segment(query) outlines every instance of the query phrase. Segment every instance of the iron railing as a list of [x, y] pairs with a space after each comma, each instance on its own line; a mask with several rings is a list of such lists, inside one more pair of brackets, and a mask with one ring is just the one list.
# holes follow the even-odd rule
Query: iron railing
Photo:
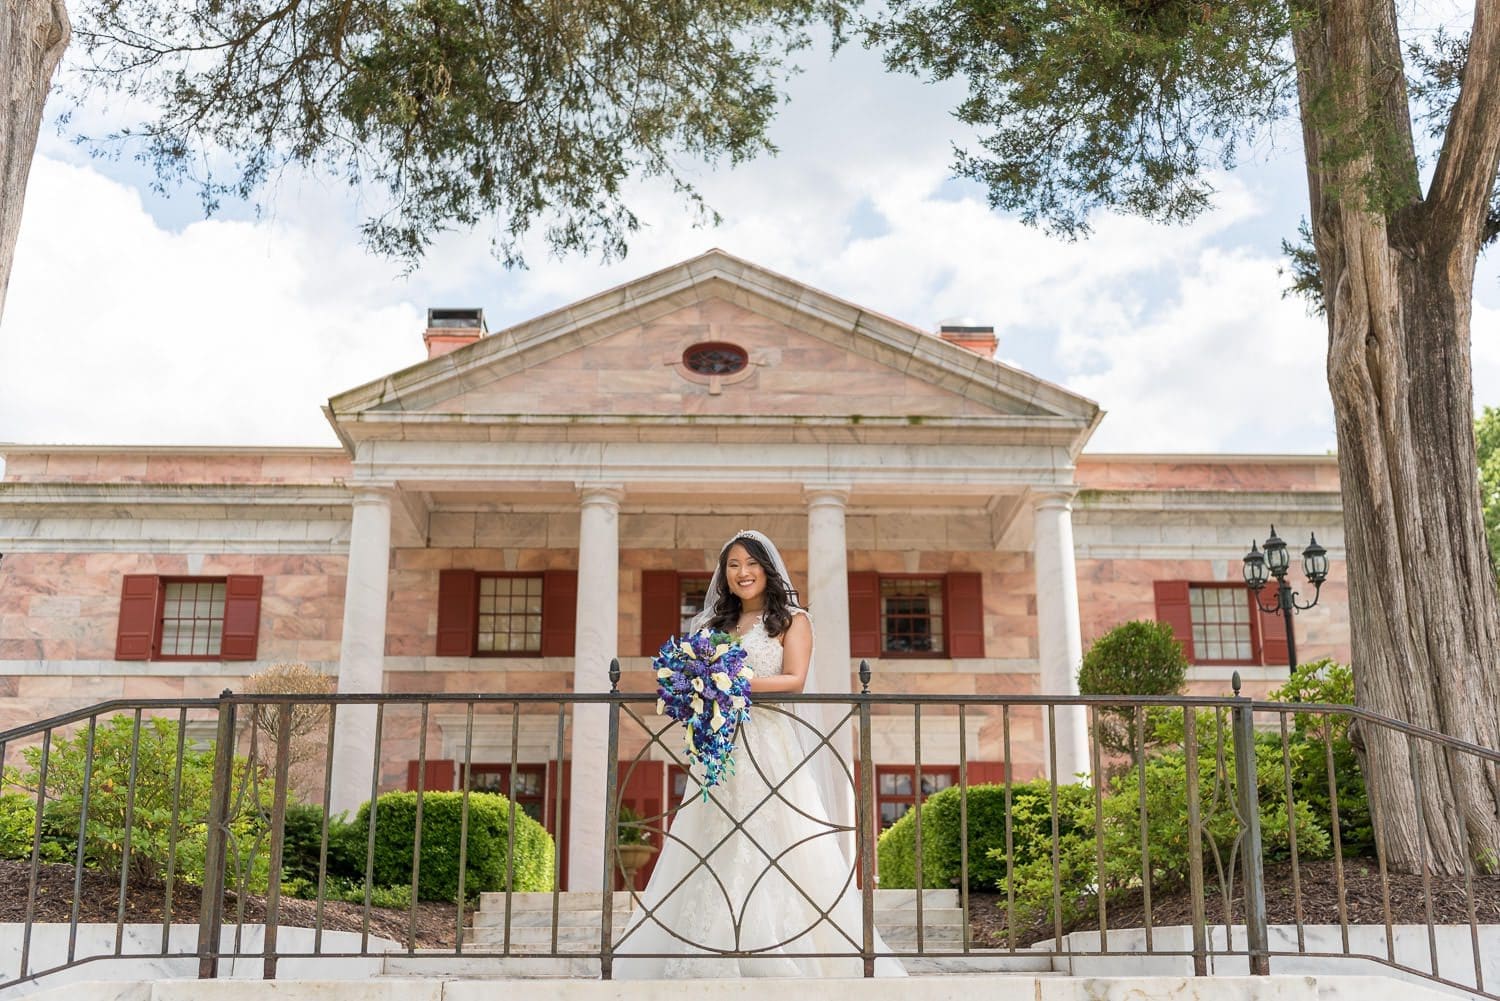
[[[617, 960], [637, 957], [616, 905], [639, 903], [629, 889], [616, 890], [622, 794], [645, 761], [682, 762], [668, 722], [650, 712], [654, 694], [610, 693], [223, 695], [215, 699], [111, 701], [0, 733], [10, 815], [30, 813], [31, 849], [7, 864], [24, 873], [25, 899], [15, 960], [0, 960], [0, 990], [87, 963], [150, 958], [195, 965], [198, 976], [292, 974], [289, 961], [484, 957], [500, 969], [515, 959], [571, 960], [608, 979]], [[1432, 755], [1500, 778], [1500, 752], [1348, 706], [1257, 701], [1241, 698], [870, 694], [863, 664], [861, 693], [758, 699], [756, 714], [818, 703], [830, 714], [820, 741], [840, 749], [855, 808], [852, 822], [817, 817], [824, 835], [853, 842], [849, 871], [826, 879], [859, 898], [859, 928], [842, 927], [847, 950], [802, 956], [858, 960], [868, 976], [883, 955], [918, 963], [1090, 972], [1099, 961], [1145, 956], [1153, 973], [1306, 972], [1330, 962], [1357, 960], [1411, 977], [1499, 999], [1500, 920], [1480, 920], [1500, 896], [1500, 877], [1478, 870], [1466, 843], [1461, 877], [1436, 877], [1425, 824], [1419, 823], [1423, 946], [1413, 954], [1391, 904], [1412, 879], [1392, 872], [1386, 817], [1344, 787], [1359, 777], [1346, 740], [1351, 724], [1365, 743], [1405, 744], [1413, 784]], [[920, 808], [909, 820], [914, 888], [938, 883], [960, 910], [958, 933], [928, 927], [939, 897], [915, 892], [904, 932], [876, 953], [883, 888], [877, 878], [879, 810], [872, 732], [893, 718], [911, 721], [912, 803], [921, 801], [926, 777], [953, 773], [924, 758], [923, 732], [940, 728], [956, 755], [957, 834]], [[562, 892], [563, 854], [554, 848], [549, 871], [518, 853], [523, 763], [541, 764], [520, 738], [546, 732], [549, 784], [539, 810], [553, 831], [562, 829], [568, 737], [583, 710], [607, 718], [598, 746], [607, 766], [603, 855], [591, 862], [603, 888], [580, 912], [577, 895]], [[394, 863], [381, 836], [382, 808], [350, 832], [328, 818], [340, 721], [360, 711], [374, 716], [369, 796], [403, 786], [407, 762], [417, 797], [401, 891], [380, 878]], [[422, 903], [423, 870], [440, 864], [439, 832], [424, 820], [429, 766], [442, 746], [457, 760], [456, 883], [443, 903]], [[496, 832], [476, 827], [476, 751], [506, 773], [503, 866], [475, 867], [474, 847]], [[1060, 721], [1069, 713], [1087, 728], [1088, 777], [1058, 776]], [[712, 789], [623, 822], [664, 844], [679, 811], [712, 805]], [[975, 738], [998, 750], [1003, 777], [984, 791], [973, 780], [969, 749]], [[1267, 865], [1291, 895], [1287, 919], [1267, 916]], [[749, 949], [697, 944], [707, 954], [745, 957], [795, 945], [781, 942]], [[975, 815], [982, 796], [1003, 803], [1001, 823]], [[1305, 918], [1331, 896], [1336, 921]], [[1004, 869], [991, 886], [974, 886], [977, 871]], [[49, 886], [71, 888], [64, 917]], [[819, 920], [833, 921], [824, 897], [811, 896]], [[1327, 827], [1304, 821], [1315, 805], [1326, 811]], [[144, 906], [151, 913], [150, 934], [132, 916]], [[1380, 913], [1371, 915], [1367, 894], [1379, 891]], [[768, 799], [783, 795], [778, 781], [766, 781]], [[363, 872], [338, 874], [352, 856]]]

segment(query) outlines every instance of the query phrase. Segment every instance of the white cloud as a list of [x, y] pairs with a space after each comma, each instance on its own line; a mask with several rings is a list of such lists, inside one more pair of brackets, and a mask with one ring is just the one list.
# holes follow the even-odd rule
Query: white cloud
[[388, 265], [366, 261], [357, 248], [317, 241], [304, 230], [280, 223], [198, 222], [176, 233], [159, 228], [141, 206], [139, 195], [89, 169], [41, 157], [34, 164], [0, 344], [0, 440], [84, 442], [322, 443], [334, 441], [317, 408], [330, 394], [416, 361], [417, 309], [391, 290]]

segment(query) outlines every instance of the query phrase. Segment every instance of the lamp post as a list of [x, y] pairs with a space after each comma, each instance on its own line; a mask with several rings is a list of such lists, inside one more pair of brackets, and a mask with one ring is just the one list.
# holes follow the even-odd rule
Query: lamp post
[[[1304, 575], [1315, 587], [1314, 599], [1305, 604], [1301, 603], [1286, 578], [1290, 563], [1290, 556], [1285, 541], [1278, 537], [1273, 524], [1270, 535], [1264, 542], [1262, 551], [1252, 539], [1252, 549], [1243, 559], [1243, 577], [1257, 607], [1266, 615], [1279, 614], [1283, 617], [1287, 643], [1289, 668], [1294, 670], [1298, 664], [1292, 616], [1295, 612], [1311, 608], [1317, 604], [1322, 584], [1327, 578], [1328, 564], [1326, 549], [1318, 544], [1314, 534], [1310, 534], [1310, 543], [1302, 552]], [[1277, 580], [1277, 594], [1269, 608], [1262, 604], [1259, 593], [1268, 581], [1268, 574]]]

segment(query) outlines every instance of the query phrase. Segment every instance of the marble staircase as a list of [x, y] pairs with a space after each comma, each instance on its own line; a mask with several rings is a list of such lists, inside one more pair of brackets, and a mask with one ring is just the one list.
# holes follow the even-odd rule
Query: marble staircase
[[[598, 976], [598, 960], [585, 958], [599, 950], [602, 918], [602, 893], [571, 892], [554, 895], [547, 893], [517, 893], [509, 895], [509, 914], [505, 893], [485, 893], [465, 935], [463, 955], [426, 953], [386, 955], [383, 972], [387, 976], [472, 976], [510, 978]], [[957, 890], [926, 890], [923, 894], [919, 945], [917, 899], [915, 890], [878, 890], [875, 895], [876, 926], [890, 949], [901, 952], [963, 952], [963, 916]], [[979, 949], [966, 956], [921, 957], [904, 960], [912, 973], [1020, 973], [1045, 976], [1053, 971], [1050, 957]], [[613, 894], [612, 929], [617, 938], [628, 922], [634, 900], [626, 893]]]

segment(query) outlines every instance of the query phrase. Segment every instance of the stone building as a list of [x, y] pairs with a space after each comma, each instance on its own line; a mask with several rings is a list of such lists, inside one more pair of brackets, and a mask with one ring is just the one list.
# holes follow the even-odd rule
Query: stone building
[[[1301, 658], [1349, 655], [1336, 460], [1325, 456], [1092, 454], [1084, 448], [1104, 414], [1096, 403], [992, 359], [997, 343], [989, 328], [916, 329], [715, 250], [492, 335], [478, 310], [430, 310], [426, 360], [327, 401], [339, 448], [247, 448], [7, 444], [0, 505], [0, 728], [112, 698], [210, 697], [275, 662], [300, 662], [337, 677], [342, 692], [606, 692], [609, 660], [621, 659], [624, 691], [650, 690], [649, 653], [695, 609], [720, 544], [737, 529], [756, 526], [778, 541], [816, 621], [815, 671], [824, 690], [850, 690], [859, 660], [871, 661], [874, 691], [1002, 695], [1069, 692], [1084, 645], [1111, 626], [1136, 617], [1170, 621], [1190, 654], [1193, 691], [1225, 693], [1233, 670], [1261, 692], [1287, 675], [1281, 620], [1256, 613], [1240, 580], [1240, 556], [1275, 523], [1297, 545], [1315, 531], [1334, 562], [1319, 605], [1296, 620]], [[601, 837], [606, 772], [594, 714], [521, 711], [499, 702], [474, 717], [441, 703], [384, 718], [377, 756], [373, 711], [341, 713], [333, 755], [333, 806], [347, 810], [369, 796], [373, 759], [383, 788], [409, 784], [454, 788], [467, 750], [475, 786], [509, 788], [568, 844], [572, 886], [588, 886]], [[973, 781], [1042, 773], [1051, 757], [1040, 712], [977, 713], [964, 728], [963, 752]], [[887, 823], [913, 804], [915, 725], [910, 711], [884, 713], [872, 724], [880, 815]], [[634, 732], [621, 735], [629, 801], [657, 810], [684, 780], [665, 754]], [[922, 719], [923, 785], [931, 790], [956, 780], [961, 741], [956, 715], [933, 712]], [[1056, 738], [1060, 774], [1088, 770], [1081, 716], [1059, 713]]]

